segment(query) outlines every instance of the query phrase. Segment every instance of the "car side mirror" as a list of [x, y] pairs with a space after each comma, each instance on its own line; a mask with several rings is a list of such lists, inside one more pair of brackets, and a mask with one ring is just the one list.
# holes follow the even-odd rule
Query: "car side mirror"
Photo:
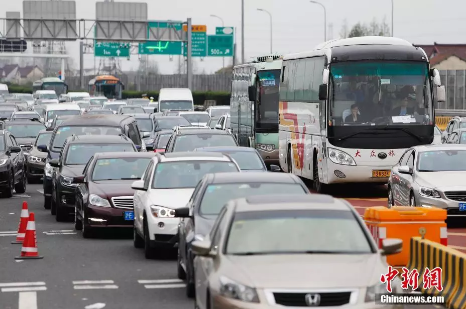
[[22, 147], [17, 146], [14, 146], [10, 147], [10, 153], [20, 153], [22, 149], [20, 148]]
[[134, 182], [133, 183], [131, 187], [132, 189], [140, 191], [147, 191], [146, 187], [145, 189], [144, 186], [144, 182], [143, 180], [139, 180]]
[[203, 240], [201, 241], [194, 241], [192, 244], [192, 250], [194, 254], [198, 256], [213, 257], [214, 255], [211, 250], [211, 242], [207, 240]]
[[325, 84], [321, 84], [319, 87], [319, 100], [327, 100], [328, 96], [327, 98], [328, 86]]
[[84, 183], [84, 177], [85, 177], [83, 174], [82, 176], [74, 177], [72, 182], [75, 184], [79, 184]]
[[220, 124], [216, 124], [215, 127], [215, 129], [222, 130], [222, 126]]
[[256, 87], [254, 86], [249, 86], [248, 89], [248, 93], [249, 101], [255, 102], [256, 100], [256, 92], [257, 94]]
[[49, 164], [53, 167], [60, 167], [60, 163], [58, 159], [53, 159], [49, 161]]
[[437, 89], [437, 102], [442, 103], [446, 101], [446, 93], [445, 86], [438, 86]]
[[180, 218], [187, 218], [191, 217], [190, 214], [190, 209], [187, 207], [183, 207], [185, 208], [181, 208], [175, 209], [175, 217]]
[[150, 132], [144, 132], [143, 135], [144, 138], [150, 137]]
[[272, 165], [274, 164], [270, 165], [270, 171], [273, 172], [281, 172], [281, 168], [277, 165]]
[[398, 168], [398, 172], [402, 174], [407, 174], [412, 175], [413, 171], [412, 170], [409, 166], [401, 166]]
[[47, 145], [38, 145], [37, 148], [40, 152], [47, 152], [48, 150], [48, 149]]
[[401, 239], [384, 239], [382, 242], [382, 248], [381, 255], [384, 256], [393, 255], [402, 252], [403, 242]]

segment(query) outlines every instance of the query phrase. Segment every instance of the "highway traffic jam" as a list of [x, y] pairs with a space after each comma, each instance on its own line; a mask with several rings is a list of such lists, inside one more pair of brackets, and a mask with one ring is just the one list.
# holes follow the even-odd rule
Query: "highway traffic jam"
[[[466, 308], [464, 277], [465, 243], [450, 243], [451, 221], [464, 225], [466, 213], [466, 188], [462, 184], [466, 169], [466, 118], [452, 117], [446, 128], [435, 126], [435, 106], [446, 99], [438, 70], [431, 68], [423, 50], [401, 39], [384, 37], [364, 37], [330, 41], [304, 53], [265, 56], [234, 68], [230, 106], [195, 102], [190, 89], [162, 88], [157, 98], [122, 98], [122, 82], [112, 76], [97, 76], [87, 92], [69, 92], [66, 83], [56, 78], [45, 78], [34, 83], [32, 94], [9, 93], [7, 88], [0, 97], [0, 266], [0, 307], [25, 309], [50, 308], [160, 308], [245, 309], [297, 307], [401, 308], [416, 304], [431, 308]], [[359, 192], [350, 192], [354, 199], [344, 195], [357, 184]], [[456, 236], [466, 236], [462, 229]]]

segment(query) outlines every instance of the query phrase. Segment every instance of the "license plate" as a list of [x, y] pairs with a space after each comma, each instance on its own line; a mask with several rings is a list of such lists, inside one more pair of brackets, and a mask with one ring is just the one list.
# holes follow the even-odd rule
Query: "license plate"
[[390, 177], [391, 170], [373, 170], [372, 173], [372, 177], [375, 178], [386, 178]]
[[124, 219], [128, 221], [134, 221], [134, 212], [132, 211], [125, 211], [124, 214]]
[[459, 203], [459, 211], [466, 211], [466, 203]]

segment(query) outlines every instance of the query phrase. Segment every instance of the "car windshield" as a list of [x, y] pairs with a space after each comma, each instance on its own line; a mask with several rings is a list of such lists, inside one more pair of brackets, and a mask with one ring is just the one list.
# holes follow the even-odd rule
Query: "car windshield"
[[109, 105], [105, 105], [105, 108], [109, 109], [113, 111], [119, 111], [117, 110], [121, 107], [119, 106], [125, 105], [127, 104], [107, 104]]
[[33, 96], [30, 94], [17, 94], [16, 96], [21, 99], [26, 100], [33, 100]]
[[230, 108], [215, 108], [210, 110], [211, 117], [215, 117], [219, 118], [221, 116], [230, 112]]
[[81, 114], [81, 110], [51, 110], [47, 111], [47, 119], [52, 119], [56, 117], [56, 116], [73, 115], [79, 115]]
[[189, 161], [167, 162], [157, 164], [153, 179], [152, 186], [153, 189], [165, 189], [188, 188], [195, 188], [199, 181], [203, 178], [205, 174], [212, 173], [239, 172], [235, 164], [231, 162], [211, 161], [199, 161]]
[[466, 150], [456, 150], [452, 149], [448, 150], [424, 151], [419, 153], [418, 164], [418, 172], [432, 172], [455, 171], [466, 171]]
[[74, 144], [69, 147], [66, 158], [65, 163], [67, 165], [85, 165], [89, 160], [95, 153], [110, 152], [136, 152], [136, 151], [133, 145], [129, 143], [115, 144], [102, 144], [104, 143], [94, 144], [87, 143], [85, 144]]
[[201, 201], [200, 212], [203, 215], [215, 215], [219, 214], [224, 205], [230, 200], [252, 196], [259, 196], [275, 194], [295, 194], [299, 195], [307, 193], [301, 185], [296, 183], [265, 183], [239, 183], [217, 184], [212, 184], [208, 186]]
[[139, 113], [145, 113], [144, 109], [142, 107], [138, 106], [124, 106], [126, 107], [122, 107], [120, 111], [123, 113], [134, 113], [132, 114]]
[[37, 124], [33, 124], [27, 125], [23, 124], [19, 125], [7, 125], [6, 128], [15, 138], [36, 138], [40, 131], [45, 129], [45, 125], [39, 123]]
[[209, 127], [213, 129], [214, 129], [219, 119], [220, 118], [211, 118], [209, 123]]
[[57, 131], [53, 140], [53, 148], [57, 149], [61, 149], [64, 143], [67, 138], [73, 135], [119, 135], [123, 133], [120, 127], [109, 127], [87, 126], [65, 126], [57, 129]]
[[51, 131], [47, 131], [49, 132], [40, 133], [37, 138], [35, 144], [35, 146], [42, 145], [48, 145], [50, 142], [51, 137], [52, 133]]
[[102, 110], [98, 109], [100, 110], [91, 110], [86, 113], [88, 114], [112, 114], [114, 113], [110, 110]]
[[180, 100], [165, 100], [167, 101], [163, 101], [159, 102], [159, 108], [161, 111], [170, 110], [193, 110], [193, 103], [192, 101]]
[[153, 130], [153, 124], [152, 119], [148, 118], [139, 118], [138, 117], [137, 122], [139, 129], [140, 132], [152, 132]]
[[26, 114], [16, 114], [12, 117], [15, 119], [27, 119], [40, 118], [40, 116], [38, 114], [34, 113], [26, 113], [28, 114], [24, 113]]
[[14, 111], [13, 109], [9, 110], [0, 110], [0, 118], [10, 118]]
[[191, 125], [189, 121], [182, 117], [178, 117], [180, 118], [171, 118], [165, 119], [161, 118], [157, 120], [158, 128], [159, 132], [161, 130], [170, 130], [174, 128], [172, 127], [179, 126], [189, 126]]
[[150, 100], [142, 99], [138, 100], [133, 100], [129, 101], [129, 105], [136, 106], [148, 106], [150, 102]]
[[69, 99], [74, 102], [75, 101], [79, 101], [84, 100], [88, 98], [87, 96], [73, 96]]
[[[371, 254], [372, 249], [366, 235], [352, 212], [348, 211], [314, 209], [316, 210], [275, 210], [244, 212], [236, 213], [228, 234], [225, 253], [232, 255], [277, 254]], [[309, 237], [309, 235], [320, 235], [317, 237]], [[264, 235], [267, 235], [267, 241], [264, 241]]]
[[100, 98], [102, 99], [90, 99], [90, 103], [93, 105], [100, 105], [102, 107], [104, 103], [108, 101], [108, 99], [104, 98]]
[[39, 94], [39, 99], [58, 99], [57, 95], [53, 93], [42, 93], [44, 94]]
[[330, 116], [330, 122], [333, 126], [356, 125], [395, 125], [430, 124], [433, 115], [431, 94], [428, 70], [428, 65], [424, 62], [413, 62], [405, 61], [401, 62], [385, 61], [372, 61], [338, 62], [331, 65]]
[[90, 103], [88, 102], [81, 102], [77, 103], [78, 106], [83, 109], [84, 107], [84, 109], [89, 107], [90, 105]]
[[123, 180], [140, 179], [144, 173], [151, 159], [149, 158], [113, 158], [109, 159], [101, 159], [97, 160], [92, 173], [92, 181], [107, 180]]
[[156, 148], [158, 149], [162, 149], [166, 148], [166, 146], [172, 134], [163, 134], [165, 135], [160, 135]]
[[228, 146], [237, 146], [235, 139], [231, 135], [209, 134], [200, 134], [198, 135], [192, 134], [188, 135], [177, 136], [175, 142], [174, 151], [179, 152], [188, 151], [192, 151], [197, 148], [209, 147]]
[[201, 123], [208, 123], [210, 119], [210, 116], [206, 113], [194, 113], [192, 114], [183, 114], [179, 115], [181, 116], [187, 120], [192, 124]]
[[239, 166], [241, 170], [265, 170], [265, 167], [261, 158], [255, 151], [247, 151], [249, 152], [241, 151], [236, 152], [234, 151], [227, 151], [223, 153], [226, 153], [232, 157], [236, 162]]

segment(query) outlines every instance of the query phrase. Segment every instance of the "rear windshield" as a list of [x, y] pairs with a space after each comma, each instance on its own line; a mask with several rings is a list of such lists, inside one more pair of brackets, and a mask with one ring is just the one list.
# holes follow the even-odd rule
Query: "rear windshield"
[[172, 127], [179, 126], [189, 126], [192, 124], [184, 118], [182, 117], [178, 117], [180, 118], [172, 118], [164, 119], [162, 118], [157, 120], [158, 128], [156, 128], [160, 131], [161, 130], [170, 130], [174, 128]]
[[164, 134], [166, 135], [161, 135], [159, 138], [158, 143], [156, 147], [158, 149], [166, 148], [166, 146], [172, 134]]
[[128, 143], [120, 144], [91, 144], [87, 143], [85, 144], [74, 144], [70, 146], [68, 150], [67, 155], [65, 162], [66, 165], [85, 165], [89, 160], [95, 153], [110, 152], [136, 152], [136, 151], [133, 145]]
[[47, 112], [47, 119], [52, 119], [56, 117], [56, 116], [75, 115], [79, 115], [81, 114], [81, 110], [51, 110]]
[[181, 114], [181, 116], [187, 120], [192, 124], [199, 123], [208, 123], [210, 119], [210, 116], [206, 113], [201, 113], [197, 114]]
[[119, 135], [123, 133], [120, 127], [111, 127], [77, 126], [66, 126], [58, 128], [53, 141], [52, 148], [61, 149], [63, 145], [67, 138], [73, 135]]
[[230, 146], [238, 146], [233, 136], [229, 135], [202, 134], [197, 135], [191, 134], [193, 135], [186, 135], [177, 137], [175, 142], [174, 151], [179, 152], [188, 151], [192, 151], [197, 148], [209, 147]]

